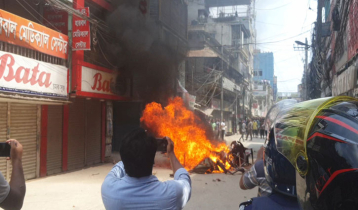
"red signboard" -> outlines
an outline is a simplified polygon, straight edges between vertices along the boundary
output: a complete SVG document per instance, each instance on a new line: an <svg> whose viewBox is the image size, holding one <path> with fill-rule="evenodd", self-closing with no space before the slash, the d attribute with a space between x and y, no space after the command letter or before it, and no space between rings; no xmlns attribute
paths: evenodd
<svg viewBox="0 0 358 210"><path fill-rule="evenodd" d="M50 6L46 6L44 9L44 17L45 21L43 21L45 26L52 29L60 32L64 34L68 34L68 14L67 12L63 10L59 10L55 8Z"/></svg>
<svg viewBox="0 0 358 210"><path fill-rule="evenodd" d="M146 16L148 13L148 1L146 0L140 0L139 5L139 9L142 14Z"/></svg>
<svg viewBox="0 0 358 210"><path fill-rule="evenodd" d="M74 15L73 18L73 34L72 39L73 37L73 42L72 46L74 51L77 50L90 50L91 48L90 23L86 20ZM89 7L87 7L82 9L78 9L76 10L85 16L89 17L90 15Z"/></svg>
<svg viewBox="0 0 358 210"><path fill-rule="evenodd" d="M18 16L0 9L0 40L15 45L20 46L31 49L50 55L64 59L67 59L68 55L67 51L68 47L68 36L31 21Z"/></svg>

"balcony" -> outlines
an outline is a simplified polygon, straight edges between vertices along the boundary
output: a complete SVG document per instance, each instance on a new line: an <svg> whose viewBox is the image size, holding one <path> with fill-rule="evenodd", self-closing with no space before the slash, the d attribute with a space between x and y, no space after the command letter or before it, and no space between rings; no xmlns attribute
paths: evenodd
<svg viewBox="0 0 358 210"><path fill-rule="evenodd" d="M224 89L225 89L232 92L239 91L241 90L241 87L238 85L233 81L232 81L229 79L225 77L223 79L223 85Z"/></svg>
<svg viewBox="0 0 358 210"><path fill-rule="evenodd" d="M201 31L205 31L206 29L206 25L204 24L199 24L195 25L190 25L188 26L188 30L191 32Z"/></svg>
<svg viewBox="0 0 358 210"><path fill-rule="evenodd" d="M252 1L253 0L219 0L221 1L215 0L206 0L206 5L209 7L224 7L229 6L246 5L250 5Z"/></svg>

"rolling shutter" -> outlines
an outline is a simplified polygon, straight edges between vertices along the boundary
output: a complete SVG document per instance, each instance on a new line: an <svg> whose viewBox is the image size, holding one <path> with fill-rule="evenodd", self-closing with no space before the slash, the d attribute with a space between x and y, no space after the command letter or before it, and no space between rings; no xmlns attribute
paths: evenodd
<svg viewBox="0 0 358 210"><path fill-rule="evenodd" d="M69 117L68 140L68 170L72 170L84 167L85 161L85 99L81 98L77 98L71 101L74 102L69 105Z"/></svg>
<svg viewBox="0 0 358 210"><path fill-rule="evenodd" d="M30 104L16 104L10 103L10 138L18 140L23 146L23 155L22 160L23 168L25 176L25 179L29 179L36 178L37 158L37 118L38 106Z"/></svg>
<svg viewBox="0 0 358 210"><path fill-rule="evenodd" d="M100 163L101 159L101 102L97 100L88 100L90 101L86 101L86 131L87 129L86 136L86 165L92 165L98 163Z"/></svg>
<svg viewBox="0 0 358 210"><path fill-rule="evenodd" d="M48 128L47 137L47 175L49 175L62 172L62 138L63 116L63 106L48 106L48 125L47 130Z"/></svg>
<svg viewBox="0 0 358 210"><path fill-rule="evenodd" d="M7 139L7 103L0 103L0 142L5 142ZM6 158L4 157L0 157L0 171L6 179L8 179L7 174Z"/></svg>

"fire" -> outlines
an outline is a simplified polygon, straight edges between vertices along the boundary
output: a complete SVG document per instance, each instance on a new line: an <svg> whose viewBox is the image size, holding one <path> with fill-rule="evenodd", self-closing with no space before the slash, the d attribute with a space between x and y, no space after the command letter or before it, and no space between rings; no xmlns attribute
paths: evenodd
<svg viewBox="0 0 358 210"><path fill-rule="evenodd" d="M158 137L167 136L173 140L175 147L175 154L182 165L189 170L193 169L201 163L205 158L210 158L215 164L219 158L218 154L222 151L226 152L230 151L225 143L214 144L207 139L204 124L196 123L199 119L193 112L185 108L183 101L179 96L175 98L170 100L168 106L163 109L161 105L155 102L147 104L141 119L142 124ZM230 168L230 165L226 161L225 168ZM220 171L224 171L221 168Z"/></svg>

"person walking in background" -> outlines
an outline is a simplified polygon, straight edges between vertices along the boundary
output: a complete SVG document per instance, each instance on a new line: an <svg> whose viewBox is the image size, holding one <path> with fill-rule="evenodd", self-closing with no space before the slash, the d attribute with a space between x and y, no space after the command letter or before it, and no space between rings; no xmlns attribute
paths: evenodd
<svg viewBox="0 0 358 210"><path fill-rule="evenodd" d="M264 123L261 123L260 130L260 138L263 139L264 139L264 132L265 128Z"/></svg>
<svg viewBox="0 0 358 210"><path fill-rule="evenodd" d="M265 126L264 131L264 137L266 140L268 132L269 131L269 127L267 122L265 122L264 125Z"/></svg>
<svg viewBox="0 0 358 210"><path fill-rule="evenodd" d="M220 138L221 128L220 130L221 124L220 122L219 119L216 119L216 139L219 139Z"/></svg>
<svg viewBox="0 0 358 210"><path fill-rule="evenodd" d="M252 127L254 138L256 136L257 138L257 135L258 125L256 120L253 120Z"/></svg>
<svg viewBox="0 0 358 210"><path fill-rule="evenodd" d="M225 133L226 131L226 127L225 120L224 118L222 123L221 121L221 138L223 142L224 140Z"/></svg>
<svg viewBox="0 0 358 210"><path fill-rule="evenodd" d="M237 127L238 127L237 130L237 134L243 135L242 134L242 123L243 122L239 121Z"/></svg>
<svg viewBox="0 0 358 210"><path fill-rule="evenodd" d="M212 120L212 123L211 123L214 134L216 131L216 124L215 120Z"/></svg>
<svg viewBox="0 0 358 210"><path fill-rule="evenodd" d="M261 122L259 118L257 121L257 135L259 138L260 134Z"/></svg>
<svg viewBox="0 0 358 210"><path fill-rule="evenodd" d="M252 141L253 131L253 124L251 120L249 118L247 128L247 133L246 140L248 140L249 135L250 137L250 141Z"/></svg>
<svg viewBox="0 0 358 210"><path fill-rule="evenodd" d="M241 132L242 132L240 139L242 139L244 142L244 140L246 133L246 126L247 128L246 123L244 119L242 122L241 128L242 128Z"/></svg>

